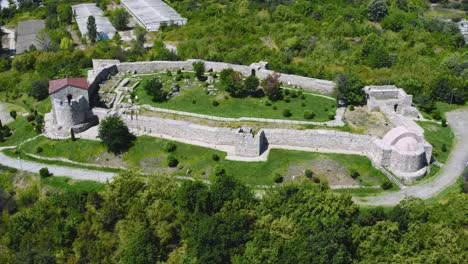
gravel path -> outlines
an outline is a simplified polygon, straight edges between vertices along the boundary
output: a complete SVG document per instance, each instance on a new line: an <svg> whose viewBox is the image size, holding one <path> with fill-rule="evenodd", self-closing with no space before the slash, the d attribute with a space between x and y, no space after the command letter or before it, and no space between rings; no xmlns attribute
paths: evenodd
<svg viewBox="0 0 468 264"><path fill-rule="evenodd" d="M468 109L461 110L458 110L447 113L446 116L455 136L456 142L454 147L451 152L448 160L437 178L430 182L414 186L410 186L400 191L386 194L380 196L358 197L353 198L356 203L366 205L385 205L389 206L397 204L402 200L410 196L427 199L435 196L448 187L454 184L465 168L468 164Z"/></svg>
<svg viewBox="0 0 468 264"><path fill-rule="evenodd" d="M13 147L2 147L0 150L0 160L1 164L6 166L33 173L38 173L41 168L47 167L50 172L57 176L66 176L74 179L81 180L91 180L100 182L104 182L112 180L116 173L107 172L84 169L65 167L67 166L62 166L46 164L41 163L32 161L22 160L12 158L4 154L1 150L7 149Z"/></svg>

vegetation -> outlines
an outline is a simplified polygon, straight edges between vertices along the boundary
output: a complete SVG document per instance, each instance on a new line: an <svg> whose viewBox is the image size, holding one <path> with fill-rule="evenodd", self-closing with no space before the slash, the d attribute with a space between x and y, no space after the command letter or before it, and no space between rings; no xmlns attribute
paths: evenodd
<svg viewBox="0 0 468 264"><path fill-rule="evenodd" d="M128 128L121 118L116 115L112 115L102 120L100 126L99 125L98 137L107 147L110 152L117 153L125 152L131 147L132 143L136 138L133 134L131 134Z"/></svg>
<svg viewBox="0 0 468 264"><path fill-rule="evenodd" d="M436 123L430 122L417 122L424 130L424 136L427 141L433 146L433 155L436 159L438 161L442 163L446 162L450 153L451 148L454 142L454 136L449 126L444 127Z"/></svg>
<svg viewBox="0 0 468 264"><path fill-rule="evenodd" d="M88 39L93 43L95 42L98 36L97 33L98 33L97 31L95 17L93 16L89 16L87 22L87 30L88 30L87 34Z"/></svg>
<svg viewBox="0 0 468 264"><path fill-rule="evenodd" d="M62 178L51 177L41 180L42 185L23 179L24 185L14 185L15 179L22 177L15 172L1 169L0 178L0 211L1 256L2 263L15 263L30 259L37 261L59 262L64 260L89 263L101 262L114 263L148 263L161 262L176 263L184 259L192 263L295 263L404 262L434 261L442 263L461 263L468 256L463 247L467 194L456 193L447 197L444 202L427 205L416 199L405 200L395 207L386 209L380 207L358 209L349 196L332 193L324 184L285 185L266 190L261 200L255 197L250 189L230 176L217 176L210 186L198 181L185 181L179 185L169 178L161 177L143 178L134 173L124 173L105 186L72 183Z"/></svg>
<svg viewBox="0 0 468 264"><path fill-rule="evenodd" d="M230 70L220 73L220 82L213 85L218 91L210 95L203 87L203 83L193 80L193 75L185 75L190 77L189 88L184 87L188 84L182 80L176 81L179 75L173 76L167 76L166 72L156 74L153 76L146 76L134 92L138 97L137 103L144 104L148 104L157 107L195 113L225 117L239 118L240 117L251 117L281 119L285 119L282 112L285 108L289 109L292 115L288 119L298 120L319 121L325 121L329 120L329 114L335 115L336 103L333 99L329 99L317 96L294 89L285 88L278 91L285 100L278 100L273 102L264 97L251 96L243 97L244 87L233 95L223 81L223 75ZM169 99L166 96L164 100L154 101L154 97L148 92L149 87L155 87L157 98L163 97L169 93L171 86L176 84L181 87L181 93ZM305 116L303 111L309 111L314 113L314 115ZM242 83L247 83L248 78Z"/></svg>

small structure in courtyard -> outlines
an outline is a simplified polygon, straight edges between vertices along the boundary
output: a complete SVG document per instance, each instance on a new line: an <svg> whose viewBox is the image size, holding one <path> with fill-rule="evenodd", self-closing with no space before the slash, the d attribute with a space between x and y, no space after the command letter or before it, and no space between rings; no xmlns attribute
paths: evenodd
<svg viewBox="0 0 468 264"><path fill-rule="evenodd" d="M51 97L52 107L52 112L46 115L46 123L52 124L46 127L49 131L58 136L67 136L71 133L71 129L77 133L81 132L98 123L97 117L93 115L89 104L90 98L90 92L88 83L86 78L66 78L62 79L49 81L49 93Z"/></svg>

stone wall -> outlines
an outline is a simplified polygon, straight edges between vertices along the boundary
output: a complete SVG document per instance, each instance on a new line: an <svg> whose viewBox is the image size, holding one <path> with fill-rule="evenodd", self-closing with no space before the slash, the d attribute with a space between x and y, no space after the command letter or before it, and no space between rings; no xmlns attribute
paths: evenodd
<svg viewBox="0 0 468 264"><path fill-rule="evenodd" d="M85 123L87 118L90 111L88 101L84 96L81 96L75 99L74 99L69 103L65 99L65 101L57 99L52 99L54 120L55 120L58 127L69 128L75 125Z"/></svg>
<svg viewBox="0 0 468 264"><path fill-rule="evenodd" d="M126 72L139 73L151 73L156 71L173 70L181 69L186 70L193 70L192 63L200 60L174 61L156 61L134 62L125 62L121 63L116 60L93 60L93 70L90 74L90 76L97 76L99 72L114 65L115 65L119 72L128 73ZM282 73L279 80L284 84L293 85L306 90L320 92L326 94L331 94L335 86L335 82L300 76L285 74ZM269 75L275 72L267 69L267 63L263 62L258 63L254 63L249 66L232 64L220 62L203 61L207 71L221 72L224 69L231 68L239 72L245 76L249 76L253 73L262 80ZM90 81L94 81L92 77Z"/></svg>

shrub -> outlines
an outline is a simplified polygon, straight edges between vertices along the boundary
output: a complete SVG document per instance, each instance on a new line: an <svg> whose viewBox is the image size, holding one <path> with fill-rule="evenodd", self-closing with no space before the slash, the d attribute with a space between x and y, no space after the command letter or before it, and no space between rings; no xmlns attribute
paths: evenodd
<svg viewBox="0 0 468 264"><path fill-rule="evenodd" d="M168 166L174 168L172 167L176 167L179 163L179 162L173 155L169 155L168 157L167 155L166 161Z"/></svg>
<svg viewBox="0 0 468 264"><path fill-rule="evenodd" d="M350 111L354 111L355 110L354 105L351 105L349 108Z"/></svg>
<svg viewBox="0 0 468 264"><path fill-rule="evenodd" d="M36 153L40 153L43 152L43 148L41 147L37 147L36 149Z"/></svg>
<svg viewBox="0 0 468 264"><path fill-rule="evenodd" d="M305 99L305 95L303 94L302 93L300 97L303 101Z"/></svg>
<svg viewBox="0 0 468 264"><path fill-rule="evenodd" d="M441 115L442 114L438 111L434 111L433 116L434 119L439 120L442 118Z"/></svg>
<svg viewBox="0 0 468 264"><path fill-rule="evenodd" d="M289 102L291 101L289 97L287 97L283 100L287 103L291 103Z"/></svg>
<svg viewBox="0 0 468 264"><path fill-rule="evenodd" d="M310 169L306 169L304 173L306 177L310 179L312 178L314 174L312 170Z"/></svg>
<svg viewBox="0 0 468 264"><path fill-rule="evenodd" d="M40 101L41 101L48 97L49 94L48 89L48 81L46 80L36 80L34 81L33 81L30 88L30 92L29 92L31 96Z"/></svg>
<svg viewBox="0 0 468 264"><path fill-rule="evenodd" d="M354 179L358 178L360 176L359 172L355 171L357 170L352 170L350 176Z"/></svg>
<svg viewBox="0 0 468 264"><path fill-rule="evenodd" d="M196 100L192 100L192 104L196 104Z"/></svg>
<svg viewBox="0 0 468 264"><path fill-rule="evenodd" d="M328 112L328 108L324 108L324 111L327 112Z"/></svg>
<svg viewBox="0 0 468 264"><path fill-rule="evenodd" d="M273 110L277 110L277 107L275 106L272 107Z"/></svg>
<svg viewBox="0 0 468 264"><path fill-rule="evenodd" d="M304 114L304 119L313 119L315 117L315 113L311 111L305 111Z"/></svg>
<svg viewBox="0 0 468 264"><path fill-rule="evenodd" d="M219 155L215 154L214 155L213 153L212 158L214 161L219 161L220 159Z"/></svg>
<svg viewBox="0 0 468 264"><path fill-rule="evenodd" d="M447 121L444 117L441 122L442 126L443 127L447 127Z"/></svg>
<svg viewBox="0 0 468 264"><path fill-rule="evenodd" d="M217 166L214 171L216 176L222 176L226 175L226 172L224 168Z"/></svg>
<svg viewBox="0 0 468 264"><path fill-rule="evenodd" d="M102 120L98 130L98 138L107 146L108 150L114 153L119 153L123 152L127 150L132 146L133 142L136 138L133 134L131 134L128 128L124 122L120 117L116 115L112 115Z"/></svg>
<svg viewBox="0 0 468 264"><path fill-rule="evenodd" d="M33 115L28 115L27 117L27 121L30 122L34 121L35 120L35 116Z"/></svg>
<svg viewBox="0 0 468 264"><path fill-rule="evenodd" d="M443 144L441 148L442 153L443 152L446 152L447 151L447 147L446 144Z"/></svg>
<svg viewBox="0 0 468 264"><path fill-rule="evenodd" d="M277 173L275 173L274 178L273 177L274 182L278 184L283 182L284 178L281 174Z"/></svg>
<svg viewBox="0 0 468 264"><path fill-rule="evenodd" d="M164 148L164 151L171 153L169 152L173 152L175 151L177 147L174 143L170 142L168 142L164 145L163 150Z"/></svg>
<svg viewBox="0 0 468 264"><path fill-rule="evenodd" d="M393 183L389 181L386 181L382 183L381 187L383 190L387 190L393 187Z"/></svg>
<svg viewBox="0 0 468 264"><path fill-rule="evenodd" d="M166 75L170 77L172 76L172 72L168 69L167 71L166 69Z"/></svg>
<svg viewBox="0 0 468 264"><path fill-rule="evenodd" d="M283 116L286 117L291 117L292 115L291 111L288 109L284 109L282 113Z"/></svg>
<svg viewBox="0 0 468 264"><path fill-rule="evenodd" d="M17 115L17 112L15 110L11 110L13 111L10 111L10 116L14 119L16 119Z"/></svg>
<svg viewBox="0 0 468 264"><path fill-rule="evenodd" d="M329 114L328 116L329 120L334 120L335 118L335 114Z"/></svg>
<svg viewBox="0 0 468 264"><path fill-rule="evenodd" d="M312 177L313 182L319 184L321 182L319 178L315 177Z"/></svg>
<svg viewBox="0 0 468 264"><path fill-rule="evenodd" d="M44 178L52 176L52 173L50 173L47 167L43 167L45 168L41 168L39 171L39 174L41 178Z"/></svg>
<svg viewBox="0 0 468 264"><path fill-rule="evenodd" d="M273 104L269 101L266 101L265 104L266 106L270 106Z"/></svg>
<svg viewBox="0 0 468 264"><path fill-rule="evenodd" d="M301 106L304 107L307 105L304 103L302 103Z"/></svg>
<svg viewBox="0 0 468 264"><path fill-rule="evenodd" d="M290 94L290 90L288 89L283 89L284 93L284 95L289 95Z"/></svg>
<svg viewBox="0 0 468 264"><path fill-rule="evenodd" d="M297 98L298 97L298 93L297 95L296 91L292 91L291 93L291 97L293 98Z"/></svg>
<svg viewBox="0 0 468 264"><path fill-rule="evenodd" d="M212 105L216 107L219 106L219 102L215 100L213 100L212 103Z"/></svg>

